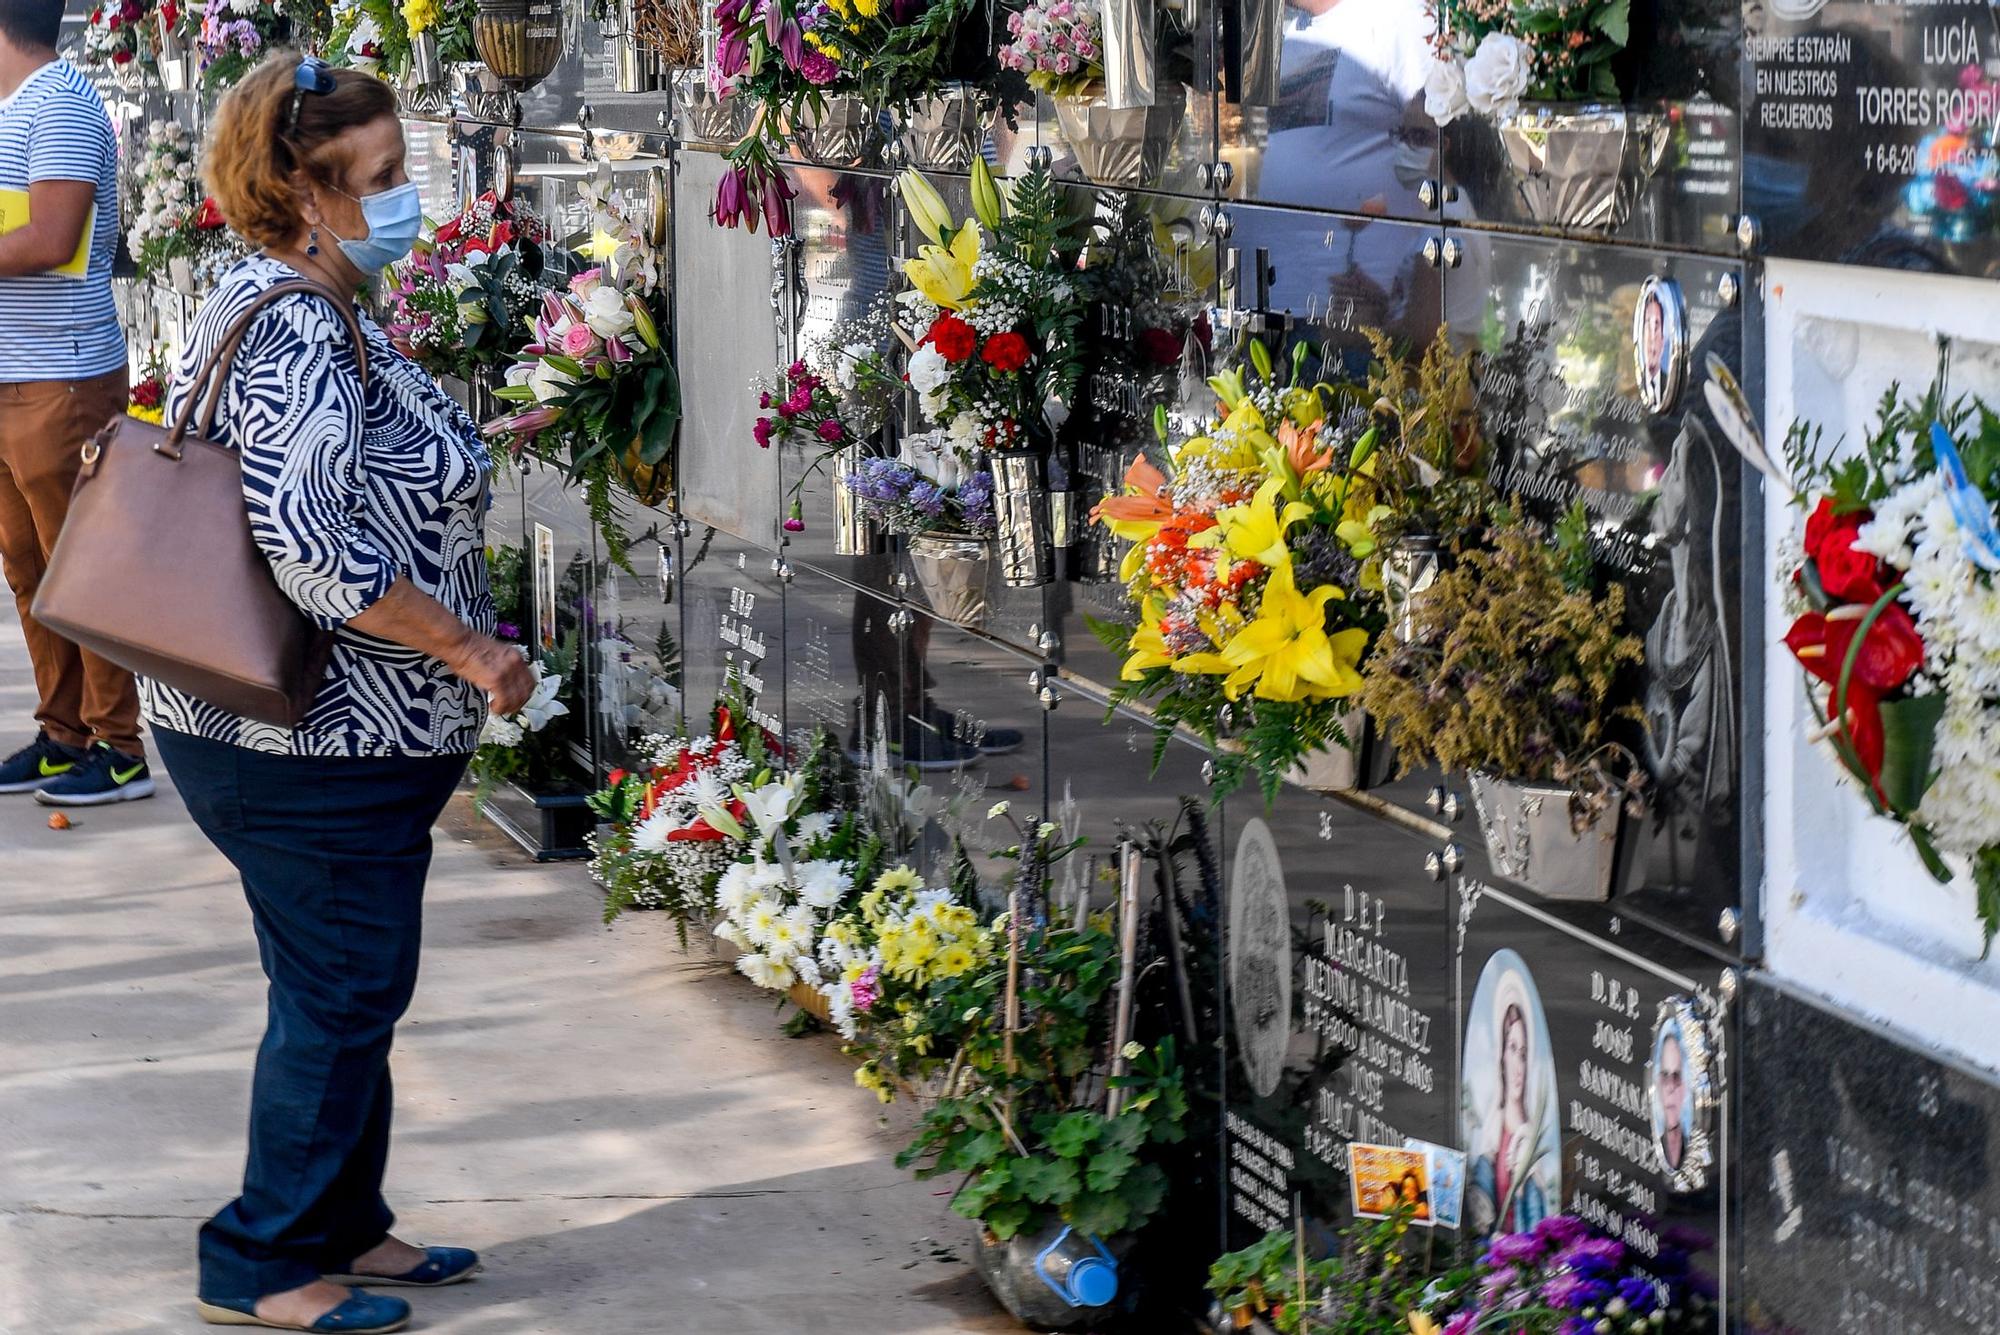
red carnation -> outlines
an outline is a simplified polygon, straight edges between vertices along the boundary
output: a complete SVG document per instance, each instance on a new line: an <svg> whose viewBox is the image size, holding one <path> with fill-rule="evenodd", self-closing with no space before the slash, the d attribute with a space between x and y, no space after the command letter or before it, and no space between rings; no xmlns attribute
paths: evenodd
<svg viewBox="0 0 2000 1335"><path fill-rule="evenodd" d="M935 321L925 337L949 363L958 364L969 358L978 347L978 335L970 325L954 314L946 313Z"/></svg>
<svg viewBox="0 0 2000 1335"><path fill-rule="evenodd" d="M1149 361L1162 366L1172 365L1179 360L1181 351L1180 342L1169 329L1150 327L1139 331L1137 340L1140 351Z"/></svg>
<svg viewBox="0 0 2000 1335"><path fill-rule="evenodd" d="M128 63L134 58L134 52L122 49L113 53L112 58L113 62L120 65Z"/></svg>
<svg viewBox="0 0 2000 1335"><path fill-rule="evenodd" d="M1025 367L1029 359L1029 347L1023 335L1010 331L995 335L986 341L982 354L983 359L997 370L1003 372L1015 372Z"/></svg>

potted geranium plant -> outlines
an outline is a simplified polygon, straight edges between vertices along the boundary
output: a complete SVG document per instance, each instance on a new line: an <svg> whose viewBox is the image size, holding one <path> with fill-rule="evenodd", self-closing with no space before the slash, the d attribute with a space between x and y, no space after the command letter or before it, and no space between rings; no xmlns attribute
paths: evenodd
<svg viewBox="0 0 2000 1335"><path fill-rule="evenodd" d="M674 361L660 329L666 312L662 265L652 238L630 222L605 198L585 193L595 207L594 232L588 251L598 264L571 277L564 291L546 293L533 320L533 340L520 351L496 397L518 409L485 424L485 431L564 469L570 480L580 484L611 561L625 567L627 539L618 518L614 487L650 507L672 496L674 451L680 417L680 387Z"/></svg>
<svg viewBox="0 0 2000 1335"><path fill-rule="evenodd" d="M1671 136L1666 115L1623 107L1615 64L1630 40L1631 0L1583 0L1557 5L1494 3L1489 0L1440 0L1436 57L1426 84L1426 112L1441 126L1473 113L1490 123L1501 140L1524 206L1534 220L1577 229L1608 230L1620 225L1662 161Z"/></svg>
<svg viewBox="0 0 2000 1335"><path fill-rule="evenodd" d="M1350 701L1363 682L1358 668L1385 619L1379 592L1364 581L1365 565L1375 554L1377 426L1363 406L1342 402L1329 384L1302 383L1303 343L1287 378L1279 378L1262 343L1249 344L1250 375L1235 370L1210 380L1219 402L1210 427L1162 454L1169 473L1142 453L1126 473L1124 495L1102 501L1093 517L1131 545L1121 569L1136 616L1127 622L1092 622L1093 630L1124 665L1111 704L1142 703L1157 719L1159 757L1176 727L1188 727L1217 749L1215 786L1225 794L1253 775L1267 801L1274 801L1286 777L1324 753L1345 754L1344 776L1313 770L1315 786L1354 787L1352 752L1361 739Z"/></svg>
<svg viewBox="0 0 2000 1335"><path fill-rule="evenodd" d="M1800 507L1811 506L1804 526L1802 558L1786 584L1798 612L1784 642L1808 674L1817 737L1825 739L1875 812L1904 824L1927 869L1942 883L1953 879L1947 853L1968 859L1987 949L2000 925L2000 821L1992 761L2000 736L2000 712L1989 684L2000 661L1982 617L2000 572L2000 533L1988 495L2000 494L2000 417L1977 399L1947 397L1943 369L1924 397L1909 401L1895 385L1882 396L1878 421L1857 453L1827 448L1818 432L1800 423L1786 443Z"/></svg>
<svg viewBox="0 0 2000 1335"><path fill-rule="evenodd" d="M1391 732L1403 774L1422 762L1467 772L1494 868L1550 898L1601 900L1608 897L1622 812L1636 800L1645 778L1631 752L1618 741L1617 725L1637 726L1641 711L1626 695L1628 671L1643 659L1643 642L1620 630L1625 614L1624 587L1614 582L1599 593L1588 542L1589 522L1580 502L1551 533L1541 524L1503 511L1491 531L1463 536L1424 597L1413 605L1406 634L1392 629L1365 667L1358 702Z"/></svg>

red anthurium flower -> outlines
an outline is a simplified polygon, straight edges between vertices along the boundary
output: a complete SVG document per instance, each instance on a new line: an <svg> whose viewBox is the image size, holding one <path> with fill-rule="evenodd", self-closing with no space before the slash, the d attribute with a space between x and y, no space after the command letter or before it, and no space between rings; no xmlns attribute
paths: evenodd
<svg viewBox="0 0 2000 1335"><path fill-rule="evenodd" d="M1850 682L1850 693L1862 688L1882 695L1901 688L1923 662L1924 646L1911 618L1900 603L1891 602L1868 630ZM1831 685L1837 683L1857 629L1867 613L1868 608L1857 604L1838 607L1831 614L1807 613L1799 618L1785 636L1785 642L1808 673Z"/></svg>
<svg viewBox="0 0 2000 1335"><path fill-rule="evenodd" d="M628 772L622 768L611 771L606 777L607 787L616 788L623 784L628 776Z"/></svg>
<svg viewBox="0 0 2000 1335"><path fill-rule="evenodd" d="M226 226L226 220L215 200L211 197L204 197L198 210L196 218L197 227L204 230L214 230Z"/></svg>
<svg viewBox="0 0 2000 1335"><path fill-rule="evenodd" d="M698 819L690 825L671 832L666 836L667 842L719 842L727 837L708 823L705 819ZM726 810L740 822L748 819L747 807L738 799L730 803Z"/></svg>
<svg viewBox="0 0 2000 1335"><path fill-rule="evenodd" d="M717 744L735 740L736 733L733 719L728 707L718 707L717 712L717 719L714 735Z"/></svg>

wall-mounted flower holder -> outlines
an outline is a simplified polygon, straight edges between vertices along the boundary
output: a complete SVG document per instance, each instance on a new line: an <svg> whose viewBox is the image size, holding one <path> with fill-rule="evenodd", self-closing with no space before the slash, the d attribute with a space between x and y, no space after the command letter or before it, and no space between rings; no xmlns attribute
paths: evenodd
<svg viewBox="0 0 2000 1335"><path fill-rule="evenodd" d="M1382 573L1390 616L1389 628L1399 642L1407 643L1416 637L1419 601L1434 583L1442 567L1442 548L1439 539L1431 535L1415 534L1397 539L1385 555Z"/></svg>
<svg viewBox="0 0 2000 1335"><path fill-rule="evenodd" d="M987 592L992 559L992 543L986 539L954 534L924 534L914 535L908 544L912 570L930 608L938 616L955 624L978 630L983 626L989 604Z"/></svg>
<svg viewBox="0 0 2000 1335"><path fill-rule="evenodd" d="M887 547L883 535L868 519L847 478L858 470L865 455L863 445L852 444L842 448L834 464L833 519L835 554L844 557L871 556L880 554Z"/></svg>
<svg viewBox="0 0 2000 1335"><path fill-rule="evenodd" d="M856 166L867 156L875 138L877 116L864 100L855 95L835 95L824 98L824 109L817 111L810 105L803 107L797 120L790 128L790 139L801 158L818 165L833 166Z"/></svg>
<svg viewBox="0 0 2000 1335"><path fill-rule="evenodd" d="M605 25L604 35L613 44L615 88L621 93L634 94L652 92L661 87L666 77L664 63L657 52L641 39L637 0L617 0Z"/></svg>
<svg viewBox="0 0 2000 1335"><path fill-rule="evenodd" d="M1051 583L1053 562L1048 491L1043 457L1035 450L991 451L988 457L994 478L994 506L997 528L996 545L1002 581L1009 588L1039 587Z"/></svg>
<svg viewBox="0 0 2000 1335"><path fill-rule="evenodd" d="M1524 210L1538 223L1580 231L1608 232L1622 225L1664 161L1671 139L1671 124L1664 114L1619 106L1575 103L1528 104L1494 122Z"/></svg>
<svg viewBox="0 0 2000 1335"><path fill-rule="evenodd" d="M503 85L517 94L537 86L551 73L562 56L562 15L557 0L478 0L473 25L474 44L482 62Z"/></svg>
<svg viewBox="0 0 2000 1335"><path fill-rule="evenodd" d="M405 80L405 87L412 90L433 88L446 83L446 69L442 60L435 30L427 29L410 36L410 62Z"/></svg>
<svg viewBox="0 0 2000 1335"><path fill-rule="evenodd" d="M686 142L713 145L733 144L742 137L744 123L741 115L744 99L718 97L711 89L704 71L700 69L677 70L673 80L673 98L680 137Z"/></svg>
<svg viewBox="0 0 2000 1335"><path fill-rule="evenodd" d="M919 169L958 172L969 171L973 158L980 153L985 135L987 115L977 88L970 84L950 83L915 105L898 124L898 139L905 164Z"/></svg>
<svg viewBox="0 0 2000 1335"><path fill-rule="evenodd" d="M1468 778L1489 858L1494 870L1547 899L1603 903L1609 899L1624 808L1615 802L1580 829L1571 816L1576 790L1551 784L1521 782L1474 770Z"/></svg>
<svg viewBox="0 0 2000 1335"><path fill-rule="evenodd" d="M1127 108L1113 107L1105 96L1054 98L1059 126L1086 178L1099 185L1139 188L1157 184L1182 125L1185 109L1185 90L1181 91L1181 100Z"/></svg>
<svg viewBox="0 0 2000 1335"><path fill-rule="evenodd" d="M1102 0L1102 56L1104 71L1104 102L1113 109L1123 109L1153 106L1157 99L1157 32L1154 0Z"/></svg>
<svg viewBox="0 0 2000 1335"><path fill-rule="evenodd" d="M517 93L491 69L477 61L451 64L449 72L454 97L472 119L491 124L515 124L519 114Z"/></svg>

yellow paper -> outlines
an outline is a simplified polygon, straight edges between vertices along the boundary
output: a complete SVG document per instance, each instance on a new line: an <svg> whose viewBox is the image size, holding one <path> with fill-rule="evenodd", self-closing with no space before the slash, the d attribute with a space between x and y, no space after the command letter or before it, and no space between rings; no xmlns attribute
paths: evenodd
<svg viewBox="0 0 2000 1335"><path fill-rule="evenodd" d="M29 192L22 190L0 189L0 235L6 235L26 225L30 219ZM97 210L94 203L88 214L77 251L71 260L49 272L63 277L82 279L87 278L90 255L97 219Z"/></svg>

